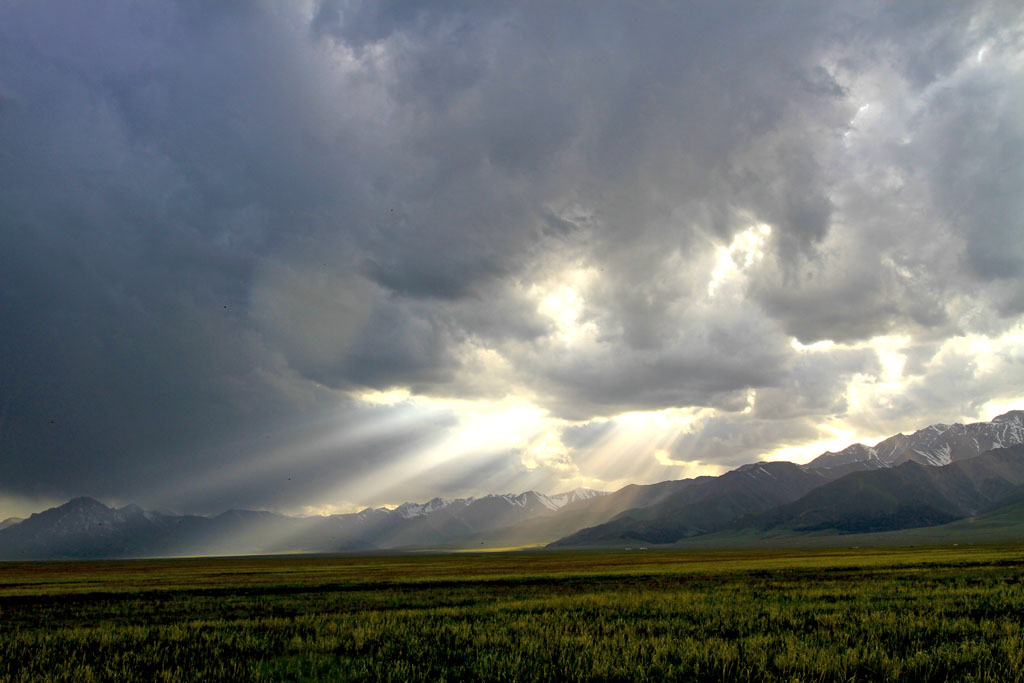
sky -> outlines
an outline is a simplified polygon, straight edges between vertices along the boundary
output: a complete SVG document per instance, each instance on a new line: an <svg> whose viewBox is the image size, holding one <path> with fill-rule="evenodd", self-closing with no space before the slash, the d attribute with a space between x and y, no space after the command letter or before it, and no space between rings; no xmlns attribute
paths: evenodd
<svg viewBox="0 0 1024 683"><path fill-rule="evenodd" d="M317 514L492 492L602 488L712 474L762 459L805 461L820 453L941 422L986 420L1024 404L1024 11L1019 2L478 2L3 0L0 4L0 516L28 514L76 495L203 514L239 507Z"/></svg>

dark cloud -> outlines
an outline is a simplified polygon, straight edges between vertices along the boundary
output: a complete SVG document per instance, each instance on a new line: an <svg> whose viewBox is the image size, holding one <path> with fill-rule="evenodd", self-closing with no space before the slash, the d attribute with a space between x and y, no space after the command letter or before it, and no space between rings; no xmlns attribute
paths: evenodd
<svg viewBox="0 0 1024 683"><path fill-rule="evenodd" d="M555 351L548 350L534 359L538 366L535 371L552 393L550 403L563 417L580 419L596 414L612 415L628 410L661 408L675 406L708 405L729 409L735 402L735 392L752 387L772 386L783 380L786 357L777 340L748 319L714 321L708 326L691 323L689 329L679 330L666 340L666 348L650 351L611 343L595 345L594 349Z"/></svg>
<svg viewBox="0 0 1024 683"><path fill-rule="evenodd" d="M615 423L610 420L598 420L564 428L561 432L561 441L567 447L580 449L587 448L599 443L614 431Z"/></svg>
<svg viewBox="0 0 1024 683"><path fill-rule="evenodd" d="M806 418L784 421L752 419L744 416L724 416L701 420L692 430L680 435L671 446L670 453L672 458L681 462L700 461L731 467L760 460L765 453L780 447L803 441L820 440L825 434L815 425L814 421Z"/></svg>
<svg viewBox="0 0 1024 683"><path fill-rule="evenodd" d="M861 374L879 377L882 372L876 353L869 349L856 350L828 350L801 354L787 368L784 380L777 386L757 390L752 413L753 419L792 420L799 418L813 418L818 416L844 414L847 409L846 388L854 375Z"/></svg>
<svg viewBox="0 0 1024 683"><path fill-rule="evenodd" d="M851 348L879 334L908 337L908 392L869 413L881 424L974 407L1008 386L952 379L939 349L961 334L1001 335L1020 323L1024 152L1021 9L1014 4L589 4L369 3L103 3L46 1L0 8L0 241L0 482L9 493L42 496L77 492L126 498L174 476L194 476L259 460L240 444L255 431L295 433L312 415L362 416L351 392L407 386L414 394L463 398L526 396L559 417L581 420L625 411L693 406L720 412L672 452L683 459L734 461L778 444L819 437L815 423L851 411L845 390L854 377L882 373L873 352ZM329 495L313 483L367 472L373 447L308 466L274 501L287 506L305 495ZM273 474L239 476L224 503L243 504L271 495ZM488 481L537 482L543 472L524 472L506 455L476 466ZM381 467L423 442L402 430L395 445L379 444ZM847 342L846 352L806 354L792 347L791 340ZM956 385L967 398L935 403L927 392ZM427 441L454 427L422 427Z"/></svg>

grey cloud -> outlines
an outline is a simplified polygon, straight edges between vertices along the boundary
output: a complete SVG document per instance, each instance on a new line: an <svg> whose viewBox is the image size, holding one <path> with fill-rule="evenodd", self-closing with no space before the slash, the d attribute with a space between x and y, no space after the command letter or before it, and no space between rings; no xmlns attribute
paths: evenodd
<svg viewBox="0 0 1024 683"><path fill-rule="evenodd" d="M972 275L983 280L1003 278L1019 278L1024 250L1024 201L1019 190L1024 182L1024 136L1018 116L1024 109L1024 85L1007 87L1003 79L986 74L976 78L966 77L935 97L929 104L929 114L921 129L921 153L938 156L929 165L937 170L932 177L933 193L966 241L967 263Z"/></svg>
<svg viewBox="0 0 1024 683"><path fill-rule="evenodd" d="M934 356L938 350L936 344L919 344L906 349L905 353L906 361L904 365L904 374L913 376L916 375L924 375L927 371L927 364Z"/></svg>
<svg viewBox="0 0 1024 683"><path fill-rule="evenodd" d="M782 323L786 332L806 344L826 339L843 342L862 340L891 331L894 326L914 318L907 305L914 305L913 293L908 297L903 283L893 267L885 265L877 252L866 245L854 245L860 253L852 253L847 250L798 261L801 272L791 274L786 272L785 266L774 268L772 263L767 264L750 287L750 294L760 302L770 316Z"/></svg>
<svg viewBox="0 0 1024 683"><path fill-rule="evenodd" d="M248 311L268 339L286 355L293 366L307 376L315 377L334 371L369 324L377 294L371 283L347 273L339 273L323 264L303 264L298 267L270 261L254 281Z"/></svg>
<svg viewBox="0 0 1024 683"><path fill-rule="evenodd" d="M330 398L314 389L281 392L295 379L276 351L266 347L246 323L247 282L268 210L231 200L236 191L206 181L236 174L235 161L218 160L199 125L185 133L168 122L187 126L190 110L169 111L160 76L185 77L170 67L180 57L169 49L175 29L170 6L136 7L89 13L73 31L65 12L78 13L82 6L67 4L5 6L0 53L23 104L0 114L5 148L0 163L3 240L12 246L1 255L4 284L0 302L4 329L0 385L10 406L0 439L3 486L26 491L123 496L175 471L199 468L198 446ZM147 19L158 29L144 43L136 29ZM202 149L207 156L199 163L187 156Z"/></svg>
<svg viewBox="0 0 1024 683"><path fill-rule="evenodd" d="M846 351L824 351L802 354L790 365L780 386L770 387L757 390L752 417L756 419L783 420L845 413L847 408L845 389L853 375L860 373L875 375L880 374L880 366L875 352L869 349Z"/></svg>
<svg viewBox="0 0 1024 683"><path fill-rule="evenodd" d="M429 6L415 2L399 1L382 3L336 0L320 0L316 6L311 24L314 33L320 37L331 36L355 47L360 47L385 39L396 31L414 27L418 19L444 16ZM461 3L453 3L447 8L460 7Z"/></svg>
<svg viewBox="0 0 1024 683"><path fill-rule="evenodd" d="M671 349L660 352L631 352L609 345L594 353L578 352L548 353L540 360L536 371L546 382L540 386L551 389L549 404L562 416L571 419L582 419L595 415L611 415L631 409L656 409L673 406L709 405L730 409L736 408L736 392L752 387L772 386L782 380L785 355L774 338L761 335L759 330L735 323L727 328L696 331L692 337L684 335L675 339Z"/></svg>
<svg viewBox="0 0 1024 683"><path fill-rule="evenodd" d="M616 424L611 420L596 420L579 425L572 425L561 429L561 440L564 445L570 448L585 448L593 446L613 432Z"/></svg>
<svg viewBox="0 0 1024 683"><path fill-rule="evenodd" d="M970 43L960 37L957 68L942 68L934 81L912 85L890 72L875 76L886 88L860 86L857 96L870 98L867 122L858 120L844 154L848 174L833 186L841 221L814 253L799 259L768 259L757 272L749 292L795 336L805 342L822 339L855 340L896 331L929 337L972 330L991 331L1013 324L1014 300L1005 282L1020 275L1012 263L1022 242L1011 235L1017 233L1019 193L1013 192L1015 165L1010 161L1021 144L1019 89L995 54L991 68L975 56L983 41L975 35ZM954 309L965 294L973 299L975 311L985 311L966 320ZM999 49L1016 54L1021 46L1004 43Z"/></svg>
<svg viewBox="0 0 1024 683"><path fill-rule="evenodd" d="M0 432L0 479L14 492L117 494L173 473L248 461L234 436L333 410L351 416L354 405L337 406L339 391L406 386L422 394L469 397L515 391L534 396L556 415L579 419L636 409L699 405L737 413L757 389L754 417L737 414L706 424L707 438L678 446L711 459L734 438L739 458L759 434L767 445L812 436L812 418L842 412L845 379L873 363L864 355L798 357L788 339L854 341L885 333L910 334L927 346L959 332L1005 330L1020 312L1020 143L1020 10L1013 5L633 5L344 3L324 0L313 7L244 3L13 3L0 8L0 327L0 398L10 407ZM578 323L595 327L595 339L575 348L558 340L558 325L538 312L536 290L574 268L590 269ZM709 299L707 289L719 248L759 221L773 227L761 259L744 267L748 285ZM502 355L508 376L488 377L465 359L468 346ZM859 96L872 88L887 94L875 127L858 118ZM369 468L370 449L330 465L331 479ZM505 456L486 466L487 476L533 481ZM273 488L255 475L229 497L240 505ZM982 44L989 57L970 66ZM924 379L939 367L920 362Z"/></svg>
<svg viewBox="0 0 1024 683"><path fill-rule="evenodd" d="M727 416L704 419L689 432L679 436L671 448L671 458L681 461L702 461L733 467L760 460L763 455L778 447L821 438L825 436L811 419L801 418L786 420L764 420L750 419L743 416Z"/></svg>

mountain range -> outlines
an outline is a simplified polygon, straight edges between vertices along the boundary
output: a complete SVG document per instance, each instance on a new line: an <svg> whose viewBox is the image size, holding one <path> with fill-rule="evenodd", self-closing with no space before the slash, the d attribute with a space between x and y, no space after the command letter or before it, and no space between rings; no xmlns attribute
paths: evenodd
<svg viewBox="0 0 1024 683"><path fill-rule="evenodd" d="M367 508L357 513L310 517L293 517L265 511L231 510L212 517L146 511L135 505L114 508L84 496L26 518L0 521L0 559L94 558L336 552L412 549L457 549L536 546L571 547L676 544L738 537L766 542L779 537L868 534L959 523L958 529L979 516L993 516L1010 534L1024 532L1024 514L1018 530L1007 522L1024 509L1024 411L1012 411L985 423L932 425L908 435L897 434L871 446L856 443L838 452L826 452L803 466L788 462L751 463L721 475L630 486L608 493L583 488L548 496L535 491L403 504L395 508Z"/></svg>
<svg viewBox="0 0 1024 683"><path fill-rule="evenodd" d="M673 543L689 537L708 534L745 524L766 530L764 519L756 516L799 506L809 519L814 505L829 506L841 499L847 501L844 507L835 507L829 524L823 511L818 526L800 525L802 531L831 529L837 532L876 531L869 521L876 489L883 489L896 501L919 507L922 483L970 468L962 464L992 450L1024 444L1024 411L1011 411L987 423L932 425L908 435L896 434L871 447L856 443L837 453L826 452L803 466L785 462L758 463L741 467L658 504L624 511L603 524L583 529L556 542L555 546L608 545L624 542ZM908 509L902 523L893 518L884 523L896 528L937 524L981 511L980 499L958 490L966 498L939 504L917 510L922 516L915 518ZM1009 481L1016 481L1016 474L1007 474ZM1005 494L1012 486L999 489Z"/></svg>
<svg viewBox="0 0 1024 683"><path fill-rule="evenodd" d="M509 526L528 519L550 516L561 510L601 496L603 492L582 488L551 496L529 491L519 494L490 495L479 498L435 499L422 504L406 503L394 509L368 508L357 513L307 517L293 517L265 511L229 510L213 517L146 511L134 504L114 509L90 497L77 497L62 505L31 516L0 530L0 559L216 555L297 552L335 552L431 546Z"/></svg>

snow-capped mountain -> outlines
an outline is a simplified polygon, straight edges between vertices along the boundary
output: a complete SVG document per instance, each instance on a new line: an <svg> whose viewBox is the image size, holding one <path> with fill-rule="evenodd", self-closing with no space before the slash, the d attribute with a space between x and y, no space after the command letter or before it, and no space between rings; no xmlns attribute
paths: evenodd
<svg viewBox="0 0 1024 683"><path fill-rule="evenodd" d="M592 496L577 496L574 491L548 496L531 490L518 494L495 494L485 497L499 499L511 506L522 508L541 508L553 511L560 509L570 502L587 498ZM599 494L603 492L593 492Z"/></svg>
<svg viewBox="0 0 1024 683"><path fill-rule="evenodd" d="M908 460L931 466L940 466L976 456L991 449L1011 446L1024 443L1024 411L1016 410L999 416L988 422L965 424L935 424L917 431L910 435L898 434L888 438L871 447L861 444L854 444L838 452L826 452L806 465L814 469L831 468L867 461L876 461L882 465L892 467Z"/></svg>
<svg viewBox="0 0 1024 683"><path fill-rule="evenodd" d="M583 488L577 488L572 490L555 494L549 496L532 490L517 494L490 494L481 498L466 498L448 499L437 497L425 503L406 502L398 506L394 511L407 519L429 515L450 506L463 507L485 500L501 501L509 506L517 508L535 508L540 507L552 511L560 509L570 503L582 500L587 500L597 496L606 495L606 492Z"/></svg>
<svg viewBox="0 0 1024 683"><path fill-rule="evenodd" d="M779 529L816 533L827 531L842 533L874 532L936 525L979 514L1010 501L1018 500L1024 485L1024 445L993 449L973 458L963 458L943 466L926 466L908 459L897 466L858 472L835 480L811 491L801 498L755 516L736 521L734 527L760 530Z"/></svg>
<svg viewBox="0 0 1024 683"><path fill-rule="evenodd" d="M591 499L600 496L607 495L607 492L584 488L576 488L572 490L551 495L547 498L559 508L563 507L568 504Z"/></svg>
<svg viewBox="0 0 1024 683"><path fill-rule="evenodd" d="M471 497L470 498L448 499L436 497L425 503L418 503L406 502L396 508L394 512L407 519L428 515L452 505L465 505L470 503L475 499Z"/></svg>

